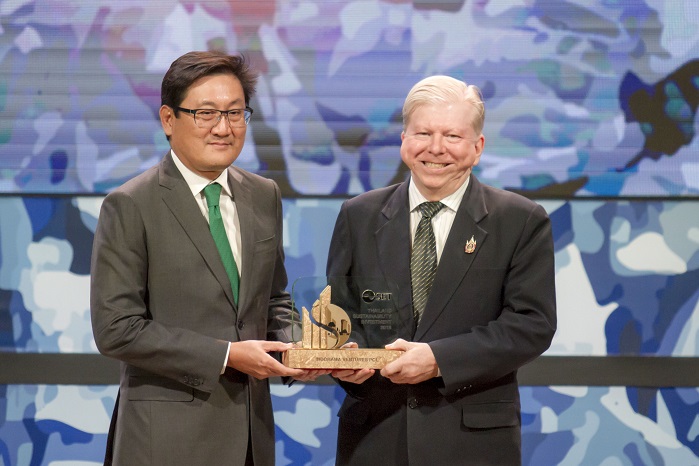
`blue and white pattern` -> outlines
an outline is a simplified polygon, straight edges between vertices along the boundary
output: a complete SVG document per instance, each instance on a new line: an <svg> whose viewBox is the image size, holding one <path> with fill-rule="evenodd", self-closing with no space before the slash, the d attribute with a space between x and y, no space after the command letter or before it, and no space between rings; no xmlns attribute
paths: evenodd
<svg viewBox="0 0 699 466"><path fill-rule="evenodd" d="M552 217L556 251L559 330L548 354L589 356L628 355L698 356L699 274L699 201L598 201L584 200L542 202ZM89 254L101 197L35 197L5 196L0 202L0 351L83 353L95 352L89 319ZM522 387L524 462L530 466L607 464L612 465L699 465L699 392L694 388L639 389L632 387ZM0 456L6 465L41 464L64 460L100 461L117 387L111 386L39 386L11 385L0 387ZM278 464L333 464L337 413L344 392L335 385L295 385L291 387L273 385L277 438ZM329 238L342 200L334 199L284 200L285 245L290 279L324 274Z"/></svg>
<svg viewBox="0 0 699 466"><path fill-rule="evenodd" d="M699 357L699 148L696 113L699 102L699 2L692 0L503 0L427 2L401 0L273 1L152 0L145 2L106 0L0 0L0 352L95 353L89 318L89 267L92 239L102 195L157 162L169 147L157 120L161 77L173 59L189 50L212 48L244 52L261 73L253 120L238 165L276 180L283 191L286 261L290 279L324 274L328 244L343 198L406 179L399 157L402 101L413 83L430 74L448 74L482 87L486 103L486 150L475 173L486 184L536 195L551 216L554 230L559 328L548 355L606 356L611 355ZM578 387L521 387L524 465L699 466L699 390L693 388ZM0 385L0 466L101 464L116 386ZM273 385L278 465L332 465L342 391L337 385Z"/></svg>
<svg viewBox="0 0 699 466"><path fill-rule="evenodd" d="M329 2L317 0L287 2L257 1L154 0L146 2L103 0L14 0L0 4L0 105L3 123L0 132L0 190L12 192L105 192L156 163L168 146L157 119L161 78L172 60L189 50L213 48L245 53L261 73L248 140L238 165L278 180L285 196L356 194L406 177L398 156L401 105L412 84L429 74L448 74L481 87L486 101L485 152L477 172L483 181L494 186L562 196L699 196L699 160L695 120L699 98L699 60L697 56L699 5L695 0L455 0L443 2L342 0Z"/></svg>

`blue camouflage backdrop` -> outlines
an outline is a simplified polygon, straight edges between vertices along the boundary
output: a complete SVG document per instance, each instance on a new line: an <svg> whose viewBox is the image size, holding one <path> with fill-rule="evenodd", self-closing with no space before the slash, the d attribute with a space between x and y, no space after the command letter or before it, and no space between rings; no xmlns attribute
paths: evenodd
<svg viewBox="0 0 699 466"><path fill-rule="evenodd" d="M414 82L431 73L449 74L480 86L486 98L486 149L476 173L483 182L536 197L550 214L554 225L559 329L548 355L619 355L699 357L699 158L696 113L699 100L699 3L692 0L512 0L429 2L398 0L372 1L156 1L0 0L0 352L95 353L89 322L89 260L92 236L103 194L158 161L168 148L157 119L160 80L170 61L188 50L210 48L246 53L262 73L247 144L237 164L276 180L285 194L285 243L290 279L324 273L329 238L343 198L406 178L398 155L401 101ZM699 393L696 388L661 388L553 386L521 388L525 465L699 465ZM85 465L101 463L116 386L0 384L0 465ZM277 456L279 465L333 465L337 410L343 394L335 385L273 385L277 430Z"/></svg>

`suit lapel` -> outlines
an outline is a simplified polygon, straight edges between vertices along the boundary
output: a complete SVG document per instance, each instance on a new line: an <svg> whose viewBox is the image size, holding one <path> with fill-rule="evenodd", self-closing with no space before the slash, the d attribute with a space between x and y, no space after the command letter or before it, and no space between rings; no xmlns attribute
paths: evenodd
<svg viewBox="0 0 699 466"><path fill-rule="evenodd" d="M488 214L481 186L475 176L471 175L469 185L457 212L440 259L434 282L422 317L414 338L415 341L419 341L441 314L455 292L462 282L466 273L485 242L488 233L477 224ZM465 253L466 243L473 237L477 245L473 253Z"/></svg>
<svg viewBox="0 0 699 466"><path fill-rule="evenodd" d="M408 183L406 182L397 188L388 200L381 211L377 229L375 233L377 249L376 253L379 258L383 274L394 294L397 308L400 314L400 318L410 329L411 334L413 322L412 313L412 297L410 277L410 236L408 202ZM408 339L411 335L399 335Z"/></svg>
<svg viewBox="0 0 699 466"><path fill-rule="evenodd" d="M230 303L235 308L230 282L213 239L209 230L207 222L193 198L192 193L173 161L169 153L161 163L159 171L159 178L163 200L195 246L214 275L221 285Z"/></svg>

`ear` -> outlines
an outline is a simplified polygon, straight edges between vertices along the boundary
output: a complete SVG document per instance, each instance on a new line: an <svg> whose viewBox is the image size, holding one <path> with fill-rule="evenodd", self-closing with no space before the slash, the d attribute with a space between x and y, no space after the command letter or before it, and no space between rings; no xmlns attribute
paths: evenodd
<svg viewBox="0 0 699 466"><path fill-rule="evenodd" d="M481 156L484 148L485 142L485 138L483 134L481 134L475 142L475 147L476 157L474 162L472 166L474 166L478 165Z"/></svg>
<svg viewBox="0 0 699 466"><path fill-rule="evenodd" d="M170 107L166 105L160 106L159 115L160 119L163 130L169 138L172 134L173 120L175 119L174 110Z"/></svg>

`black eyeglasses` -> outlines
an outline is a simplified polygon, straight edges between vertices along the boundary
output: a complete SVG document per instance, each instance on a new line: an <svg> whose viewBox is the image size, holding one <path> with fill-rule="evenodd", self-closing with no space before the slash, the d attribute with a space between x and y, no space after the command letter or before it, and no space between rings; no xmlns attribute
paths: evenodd
<svg viewBox="0 0 699 466"><path fill-rule="evenodd" d="M176 110L182 111L193 115L195 124L200 128L209 129L217 126L224 114L230 127L243 127L248 124L253 112L252 108L246 106L244 109L235 109L224 111L213 109L189 109L181 107L175 107Z"/></svg>

